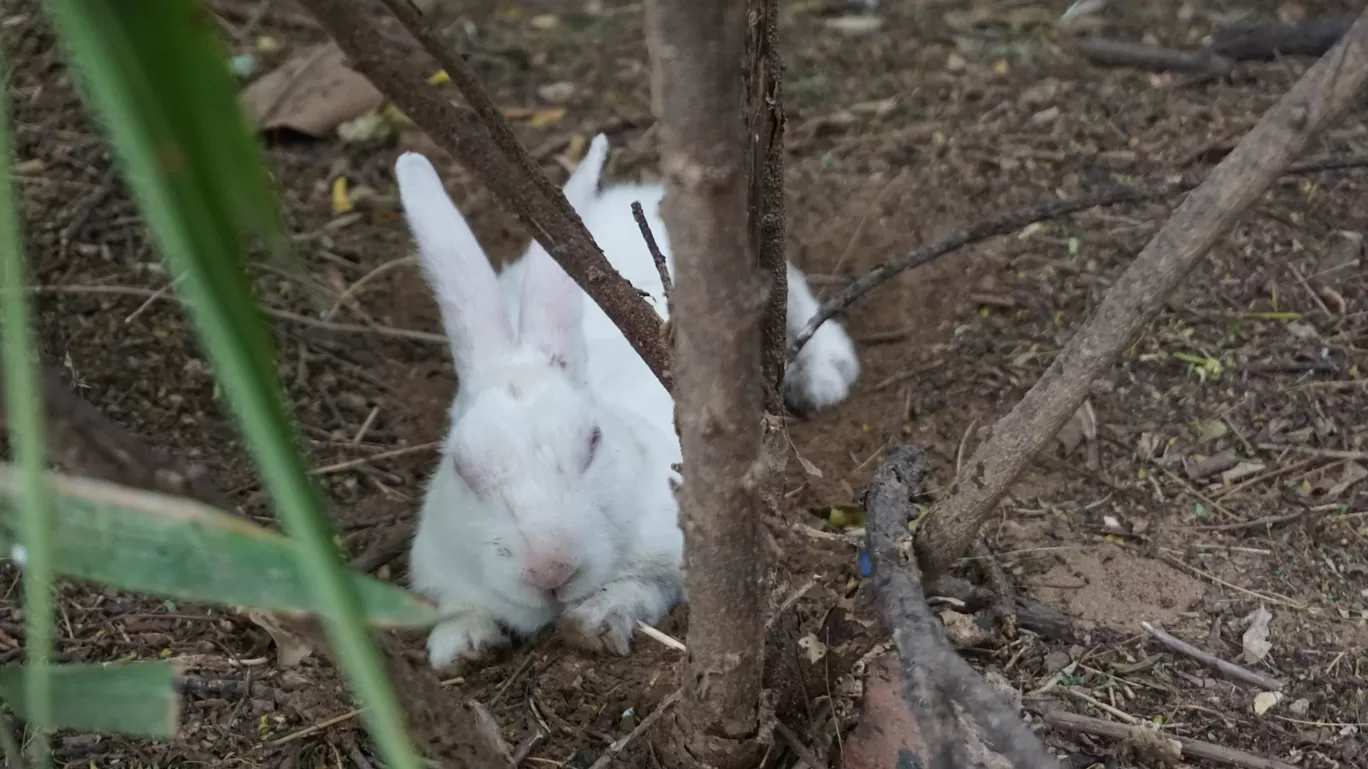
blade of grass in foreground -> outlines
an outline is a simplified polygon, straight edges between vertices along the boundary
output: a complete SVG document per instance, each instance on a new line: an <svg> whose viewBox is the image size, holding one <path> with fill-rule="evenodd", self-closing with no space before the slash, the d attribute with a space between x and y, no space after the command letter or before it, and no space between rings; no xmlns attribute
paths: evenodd
<svg viewBox="0 0 1368 769"><path fill-rule="evenodd" d="M220 511L188 498L169 496L98 480L53 474L46 476L52 495L49 524L53 530L53 563L55 571L65 577L88 580L131 592L274 612L317 614L321 607L310 590L297 558L300 543L239 517ZM398 586L348 570L347 575L357 591L364 618L375 627L426 627L441 618L436 607ZM0 462L0 514L20 504L23 485L13 468ZM4 515L0 515L0 557L13 541Z"/></svg>
<svg viewBox="0 0 1368 769"><path fill-rule="evenodd" d="M390 769L418 769L419 761L407 737L396 693L387 678L377 648L361 619L358 599L333 548L318 492L305 472L276 383L270 339L243 272L248 235L263 235L278 249L286 242L274 233L280 218L252 207L276 204L265 179L264 162L238 106L225 55L203 9L193 0L48 0L59 34L67 44L78 81L112 139L125 174L159 248L189 305L197 330L287 532L300 543L301 566L321 607L332 649L365 708L363 717Z"/></svg>
<svg viewBox="0 0 1368 769"><path fill-rule="evenodd" d="M55 665L50 667L51 721L58 728L105 733L114 732L158 739L172 739L179 729L180 698L174 685L178 672L174 663L157 660L110 665L86 664ZM0 696L10 703L23 703L29 686L21 667L0 670ZM16 705L15 712L27 720L29 715L25 707Z"/></svg>
<svg viewBox="0 0 1368 769"><path fill-rule="evenodd" d="M9 424L12 450L19 467L22 493L18 506L23 552L17 554L24 561L23 581L26 630L25 707L36 730L33 749L37 766L49 766L47 730L51 723L52 704L48 676L54 621L53 573L47 516L48 494L44 477L45 466L44 423L36 360L32 346L22 238L12 176L13 151L7 87L0 93L0 302L3 306L3 347L4 405ZM0 82L9 83L8 61L0 53Z"/></svg>

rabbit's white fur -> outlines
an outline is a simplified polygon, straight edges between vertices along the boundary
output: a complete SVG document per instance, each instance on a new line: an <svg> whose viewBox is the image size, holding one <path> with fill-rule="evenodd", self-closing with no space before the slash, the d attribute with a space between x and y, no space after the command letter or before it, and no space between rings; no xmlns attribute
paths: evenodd
<svg viewBox="0 0 1368 769"><path fill-rule="evenodd" d="M411 554L412 586L436 602L448 618L428 636L429 661L438 668L507 641L506 630L527 637L558 618L587 646L627 654L635 621L654 623L683 598L682 539L671 482L682 453L673 426L673 400L610 319L534 241L525 256L496 275L468 225L451 202L431 164L421 155L406 152L395 162L401 198L425 274L438 300L460 382L440 463L426 493ZM608 153L607 138L598 135L564 191L614 268L666 313L660 278L632 216L631 203L640 202L672 271L666 229L658 214L662 186L625 184L598 191L599 176ZM806 345L785 380L786 398L803 408L816 408L843 400L860 372L853 344L838 323L829 320ZM800 272L789 265L788 332L795 333L819 306Z"/></svg>

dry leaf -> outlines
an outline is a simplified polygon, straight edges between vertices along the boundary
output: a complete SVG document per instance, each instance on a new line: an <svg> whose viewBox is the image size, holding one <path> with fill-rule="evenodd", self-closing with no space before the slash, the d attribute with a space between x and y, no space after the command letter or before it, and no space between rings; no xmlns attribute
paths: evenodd
<svg viewBox="0 0 1368 769"><path fill-rule="evenodd" d="M1280 692L1265 691L1256 695L1253 702L1253 710L1255 714L1262 715L1279 702L1283 696Z"/></svg>
<svg viewBox="0 0 1368 769"><path fill-rule="evenodd" d="M1249 618L1250 624L1242 636L1243 658L1247 663L1252 664L1262 660L1271 649L1272 644L1268 641L1269 633L1269 625L1272 615L1262 604Z"/></svg>
<svg viewBox="0 0 1368 769"><path fill-rule="evenodd" d="M298 53L278 68L254 82L239 95L240 102L249 119L260 129L286 128L318 138L342 124L379 106L385 98L364 76L346 66L344 54L335 42L311 47Z"/></svg>
<svg viewBox="0 0 1368 769"><path fill-rule="evenodd" d="M1056 435L1056 440L1060 445L1066 457L1072 454L1085 439L1089 441L1095 440L1097 433L1096 415L1089 401L1085 401L1075 412Z"/></svg>
<svg viewBox="0 0 1368 769"><path fill-rule="evenodd" d="M827 646L818 639L815 634L808 634L798 640L798 646L805 651L809 662L815 664L826 656L827 650Z"/></svg>
<svg viewBox="0 0 1368 769"><path fill-rule="evenodd" d="M248 611L247 615L250 620L267 631L274 641L277 651L277 663L284 668L290 668L296 666L310 655L313 649L300 638L287 630L275 621L271 614L257 611Z"/></svg>

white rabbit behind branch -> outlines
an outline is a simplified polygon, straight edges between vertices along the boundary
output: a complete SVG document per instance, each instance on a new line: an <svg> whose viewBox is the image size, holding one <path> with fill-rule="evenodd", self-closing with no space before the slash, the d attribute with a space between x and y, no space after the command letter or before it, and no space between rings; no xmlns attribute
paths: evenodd
<svg viewBox="0 0 1368 769"><path fill-rule="evenodd" d="M434 629L428 641L430 663L439 668L508 641L508 632L527 637L556 620L583 646L627 655L635 621L653 624L684 597L682 542L672 484L681 453L673 422L673 399L607 316L534 240L522 258L497 274L427 159L407 152L395 162L400 194L425 274L437 298L460 382L440 463L427 489L411 554L412 586L436 602L449 618ZM662 186L628 184L597 190L609 144L599 134L563 190L613 267L637 288L648 293L663 318L666 314L660 278L632 216L631 203L639 202L673 272L666 229L658 214ZM799 409L819 408L844 399L860 368L852 343L838 323L827 322L812 339L784 378L785 397ZM800 272L789 265L788 327L791 335L816 311L817 303Z"/></svg>

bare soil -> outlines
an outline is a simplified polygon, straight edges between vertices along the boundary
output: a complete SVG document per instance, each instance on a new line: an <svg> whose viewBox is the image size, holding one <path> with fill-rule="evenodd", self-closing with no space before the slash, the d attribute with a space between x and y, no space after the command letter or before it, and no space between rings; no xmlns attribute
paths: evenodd
<svg viewBox="0 0 1368 769"><path fill-rule="evenodd" d="M1015 589L1068 613L1082 639L1073 646L1035 636L991 634L963 654L1037 700L1107 719L1117 712L1161 724L1165 731L1312 767L1368 766L1368 459L1364 365L1368 315L1361 247L1349 269L1330 270L1326 261L1368 227L1368 172L1352 171L1282 180L1213 251L1126 355L1092 389L1095 437L1067 436L1030 468L984 534ZM1054 23L1067 2L884 2L882 27L855 35L830 26L855 4L783 3L792 256L824 294L883 260L989 215L1110 182L1184 172L1218 160L1310 64L1298 58L1244 66L1229 83L1086 66ZM898 440L924 445L933 459L933 494L989 425L1026 391L1165 217L1171 203L1099 209L960 251L885 285L848 315L865 371L849 401L789 428L797 455L784 481L788 520L775 525L769 681L783 695L777 716L835 767L857 723L864 675L885 636L860 585L854 536L832 536L831 511L850 512L886 448ZM151 442L207 465L246 515L273 526L272 512L179 305L109 292L113 286L160 290L167 280L103 140L86 115L38 3L13 1L3 11L24 218L45 350L95 404ZM61 734L56 756L68 766L377 766L339 675L318 655L282 669L269 634L242 615L71 584L62 586L58 656L70 662L179 657L192 677L182 737L165 744L86 734ZM369 330L339 330L324 323L276 322L280 373L349 554L411 521L434 455L429 449L328 470L334 464L439 440L454 383L443 346L386 335L384 328L440 332L436 310L415 267L402 265L369 279L330 319ZM459 3L443 33L465 46L500 105L546 109L545 85L572 84L558 120L516 119L515 129L558 182L576 159L562 153L603 129L614 143L608 177L649 178L655 154L640 3L604 2L596 15L571 2ZM316 318L373 269L409 254L391 169L401 148L429 146L412 133L370 142L271 134L268 153L307 282L263 264L253 268L262 302ZM545 638L453 683L491 710L514 746L542 730L524 766L587 766L678 686L679 653L641 637L629 659L586 657ZM1355 3L1203 2L1116 3L1091 23L1107 35L1191 48L1216 25L1358 11ZM289 1L211 0L233 53L257 53L262 73L322 36ZM1140 629L1149 620L1209 652L1290 681L1284 700L1259 716L1252 691L1160 647ZM527 236L457 164L443 162L450 191L496 258L516 256ZM1114 742L1048 728L1041 735L1076 767L1135 765ZM23 641L15 571L6 565L0 615L0 663L19 660ZM1367 112L1357 108L1311 151L1368 152ZM1262 605L1273 613L1266 658L1241 661L1245 618ZM347 214L333 213L330 189L337 175L372 193ZM618 756L614 767L655 766L649 733ZM688 609L679 609L660 628L683 639ZM1229 481L1202 461L1228 454ZM403 556L378 573L402 582ZM771 758L792 767L796 758L780 744Z"/></svg>

